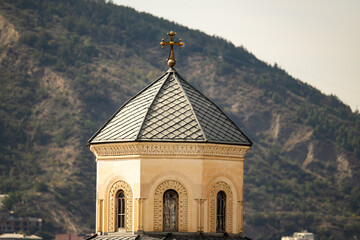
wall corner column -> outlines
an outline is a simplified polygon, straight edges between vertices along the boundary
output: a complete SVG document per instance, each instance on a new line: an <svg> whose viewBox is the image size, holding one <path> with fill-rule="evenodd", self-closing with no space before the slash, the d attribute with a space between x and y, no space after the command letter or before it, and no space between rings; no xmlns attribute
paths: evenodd
<svg viewBox="0 0 360 240"><path fill-rule="evenodd" d="M136 227L137 225L136 231L138 232L142 232L144 230L143 223L143 201L147 198L135 198L137 202L136 206L137 206L136 213L137 211L137 222Z"/></svg>
<svg viewBox="0 0 360 240"><path fill-rule="evenodd" d="M97 200L96 209L96 233L100 232L104 232L103 225L103 199L99 199Z"/></svg>
<svg viewBox="0 0 360 240"><path fill-rule="evenodd" d="M238 229L239 233L243 234L243 201L238 201L239 216L238 221L239 221L238 225Z"/></svg>
<svg viewBox="0 0 360 240"><path fill-rule="evenodd" d="M198 221L197 227L197 231L199 232L203 232L204 230L204 201L207 199L194 199L196 200L198 204L197 205L197 223Z"/></svg>

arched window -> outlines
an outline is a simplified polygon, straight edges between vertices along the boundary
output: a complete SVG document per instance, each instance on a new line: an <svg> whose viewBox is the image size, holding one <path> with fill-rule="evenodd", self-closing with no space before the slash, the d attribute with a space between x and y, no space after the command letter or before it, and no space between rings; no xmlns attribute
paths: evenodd
<svg viewBox="0 0 360 240"><path fill-rule="evenodd" d="M225 232L225 224L226 214L225 216L226 210L226 196L224 192L223 191L219 191L217 195L217 205L216 230L218 232Z"/></svg>
<svg viewBox="0 0 360 240"><path fill-rule="evenodd" d="M164 193L163 200L163 205L164 209L163 212L164 216L163 217L164 227L164 231L172 232L173 231L178 231L178 226L177 228L178 222L178 201L179 197L178 193L174 190L168 190Z"/></svg>
<svg viewBox="0 0 360 240"><path fill-rule="evenodd" d="M120 190L117 194L117 227L118 229L125 228L125 195L123 190Z"/></svg>

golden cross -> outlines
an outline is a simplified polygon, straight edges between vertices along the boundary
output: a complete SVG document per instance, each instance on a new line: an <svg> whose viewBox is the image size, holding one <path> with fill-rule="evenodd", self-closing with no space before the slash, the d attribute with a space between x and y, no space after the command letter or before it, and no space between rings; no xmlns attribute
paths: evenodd
<svg viewBox="0 0 360 240"><path fill-rule="evenodd" d="M163 48L168 45L170 45L170 54L168 59L167 60L168 65L171 67L175 66L176 62L174 55L173 47L174 45L179 46L180 50L184 44L180 38L178 42L174 42L174 36L178 34L176 32L170 31L171 32L166 34L170 36L170 41L168 42L165 41L163 37L161 44L162 48Z"/></svg>

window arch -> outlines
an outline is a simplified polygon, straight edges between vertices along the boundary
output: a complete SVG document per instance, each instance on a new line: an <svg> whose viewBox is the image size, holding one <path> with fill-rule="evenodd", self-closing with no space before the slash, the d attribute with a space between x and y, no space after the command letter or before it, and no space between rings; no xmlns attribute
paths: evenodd
<svg viewBox="0 0 360 240"><path fill-rule="evenodd" d="M164 193L169 190L175 190L178 195L178 227L177 231L183 232L187 232L188 224L188 194L184 186L180 182L174 180L170 180L163 182L155 188L154 197L154 231L164 231L164 222L163 224L164 216L163 212L164 208L163 203L164 205Z"/></svg>
<svg viewBox="0 0 360 240"><path fill-rule="evenodd" d="M120 193L122 190L125 197L124 200L124 207L125 212L124 223L124 229L127 231L132 231L132 209L133 195L131 187L129 184L121 180L117 180L119 181L114 182L110 188L108 202L108 227L107 231L112 232L114 232L118 230L118 197Z"/></svg>
<svg viewBox="0 0 360 240"><path fill-rule="evenodd" d="M226 216L226 195L223 191L219 191L217 195L217 210L216 217L216 232L225 232Z"/></svg>
<svg viewBox="0 0 360 240"><path fill-rule="evenodd" d="M178 193L174 190L170 189L165 192L163 196L163 225L164 231L172 232L173 231L178 231L178 215L179 197Z"/></svg>
<svg viewBox="0 0 360 240"><path fill-rule="evenodd" d="M124 228L125 228L126 214L125 209L126 209L125 194L123 190L119 190L121 191L118 191L116 199L117 199L117 223L116 225L118 230Z"/></svg>
<svg viewBox="0 0 360 240"><path fill-rule="evenodd" d="M209 197L209 227L210 232L215 232L219 231L218 228L218 219L217 210L218 196L220 192L223 192L225 197L224 200L224 215L223 213L224 218L224 222L223 228L224 228L223 232L233 233L233 197L234 199L233 193L230 187L226 182L222 181L218 181L211 189Z"/></svg>

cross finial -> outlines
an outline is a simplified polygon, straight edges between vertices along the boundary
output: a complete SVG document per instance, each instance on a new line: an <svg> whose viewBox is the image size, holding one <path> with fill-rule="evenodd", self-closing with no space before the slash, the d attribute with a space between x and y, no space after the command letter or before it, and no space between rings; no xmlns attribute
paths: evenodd
<svg viewBox="0 0 360 240"><path fill-rule="evenodd" d="M165 41L163 37L161 44L162 48L163 48L168 45L170 45L170 54L168 59L167 60L168 65L171 67L175 66L176 62L176 60L174 56L173 46L176 45L181 49L184 44L180 38L178 42L174 42L174 36L178 34L170 30L170 33L167 33L168 36L169 34L170 40L171 41L167 42Z"/></svg>

